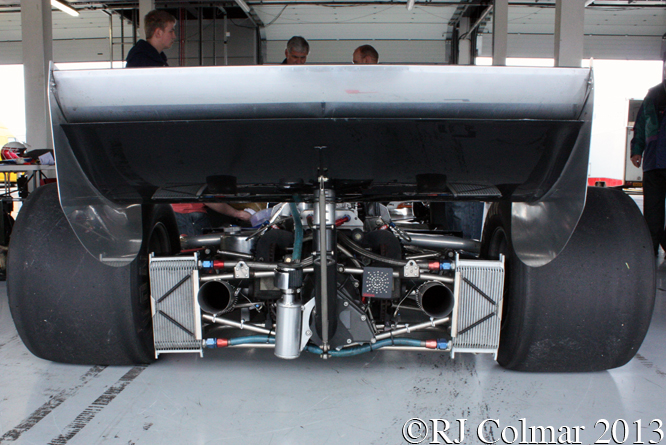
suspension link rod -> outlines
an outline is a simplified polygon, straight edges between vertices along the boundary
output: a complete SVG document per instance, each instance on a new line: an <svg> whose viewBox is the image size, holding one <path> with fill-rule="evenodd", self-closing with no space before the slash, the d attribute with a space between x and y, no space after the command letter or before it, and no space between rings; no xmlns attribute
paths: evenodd
<svg viewBox="0 0 666 445"><path fill-rule="evenodd" d="M418 324L411 326L406 326L403 328L397 329L380 334L375 337L377 341L390 338L399 335L416 331L423 330L428 328L433 327L450 322L450 317L446 317L439 319L432 319L429 321Z"/></svg>

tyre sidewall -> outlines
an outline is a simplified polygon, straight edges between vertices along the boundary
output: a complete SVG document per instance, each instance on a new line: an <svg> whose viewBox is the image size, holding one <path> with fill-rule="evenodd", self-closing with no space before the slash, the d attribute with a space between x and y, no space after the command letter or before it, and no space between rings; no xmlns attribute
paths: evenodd
<svg viewBox="0 0 666 445"><path fill-rule="evenodd" d="M8 262L8 293L10 308L18 331L27 348L35 355L41 358L64 363L122 365L145 363L154 360L149 300L147 238L157 220L170 227L171 240L177 239L175 218L169 206L144 207L144 240L138 256L127 266L115 267L104 264L89 254L76 237L60 206L56 186L52 184L38 188L30 196L19 214L10 246Z"/></svg>
<svg viewBox="0 0 666 445"><path fill-rule="evenodd" d="M526 371L594 371L614 368L626 364L637 352L647 332L651 318L656 290L655 273L655 262L645 221L634 202L622 192L608 189L590 188L585 209L569 242L556 258L544 266L535 268L527 266L514 254L510 241L506 263L505 298L500 343L497 360L504 368ZM510 231L510 204L492 206L487 222L487 235L499 225ZM484 244L488 246L490 238L484 239Z"/></svg>

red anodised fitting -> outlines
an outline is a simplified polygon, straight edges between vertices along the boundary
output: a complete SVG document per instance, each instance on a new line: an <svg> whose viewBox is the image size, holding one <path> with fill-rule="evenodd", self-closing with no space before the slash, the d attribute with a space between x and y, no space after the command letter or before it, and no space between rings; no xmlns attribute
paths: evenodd
<svg viewBox="0 0 666 445"><path fill-rule="evenodd" d="M218 338L216 344L218 348L221 348L226 347L229 345L229 341L228 339Z"/></svg>
<svg viewBox="0 0 666 445"><path fill-rule="evenodd" d="M220 269L224 268L225 264L224 261L218 260L214 260L213 263L213 268L216 269Z"/></svg>
<svg viewBox="0 0 666 445"><path fill-rule="evenodd" d="M346 215L336 220L335 225L337 227L341 226L343 224L351 219L349 215Z"/></svg>
<svg viewBox="0 0 666 445"><path fill-rule="evenodd" d="M439 270L440 268L440 263L438 262L429 262L428 265L429 270Z"/></svg>
<svg viewBox="0 0 666 445"><path fill-rule="evenodd" d="M437 349L437 340L431 339L433 340L426 340L425 344L426 348L431 349Z"/></svg>

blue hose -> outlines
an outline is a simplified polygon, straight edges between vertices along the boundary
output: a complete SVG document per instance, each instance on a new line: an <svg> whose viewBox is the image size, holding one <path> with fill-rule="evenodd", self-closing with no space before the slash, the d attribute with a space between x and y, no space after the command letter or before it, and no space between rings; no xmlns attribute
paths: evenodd
<svg viewBox="0 0 666 445"><path fill-rule="evenodd" d="M353 347L345 348L339 351L335 350L328 351L332 357L349 357L369 352L387 346L414 346L421 347L425 344L421 340L405 338L397 338L393 339L389 339L381 340L373 344L361 345ZM307 345L305 349L309 352L316 354L322 354L323 352L319 347Z"/></svg>
<svg viewBox="0 0 666 445"><path fill-rule="evenodd" d="M348 357L362 354L388 346L410 346L423 347L425 342L421 340L406 338L383 339L373 344L360 345L339 350L332 350L328 353L333 357ZM228 346L235 346L243 344L261 343L264 344L275 344L275 337L264 335L255 335L253 336L240 337L229 339ZM316 346L306 344L305 351L318 355L323 353L322 349ZM445 349L448 343L444 341L438 341L438 349Z"/></svg>
<svg viewBox="0 0 666 445"><path fill-rule="evenodd" d="M292 256L293 261L300 262L301 258L302 249L303 241L303 227L301 221L300 215L297 207L296 202L291 202L290 207L294 222L295 236L294 242L294 246ZM294 199L296 200L299 198L295 194Z"/></svg>
<svg viewBox="0 0 666 445"><path fill-rule="evenodd" d="M244 344L256 343L275 344L275 337L263 335L256 335L252 336L240 337L229 339L229 346L234 346Z"/></svg>

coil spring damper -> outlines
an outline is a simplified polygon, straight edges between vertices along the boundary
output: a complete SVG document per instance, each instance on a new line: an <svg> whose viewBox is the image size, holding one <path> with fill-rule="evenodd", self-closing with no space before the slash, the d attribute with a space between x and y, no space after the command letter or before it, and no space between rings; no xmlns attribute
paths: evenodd
<svg viewBox="0 0 666 445"><path fill-rule="evenodd" d="M300 350L302 315L302 304L296 290L301 287L303 282L303 274L302 267L298 264L289 264L281 263L276 270L275 279L275 285L282 293L282 297L277 304L277 315L274 353L277 357L285 359L292 359L297 358L300 354Z"/></svg>
<svg viewBox="0 0 666 445"><path fill-rule="evenodd" d="M335 191L325 188L327 179L322 176L319 180L319 189L315 191L315 197L318 202L314 209L315 239L319 242L315 243L316 256L314 264L316 288L315 293L315 304L316 308L315 319L315 330L322 340L322 348L325 354L329 349L329 342L335 333L337 325L336 310L336 295L337 291L336 264L334 258L336 209L335 204Z"/></svg>
<svg viewBox="0 0 666 445"><path fill-rule="evenodd" d="M337 326L336 308L337 304L337 286L336 263L333 259L327 257L325 267L327 276L326 285L327 297L326 302L328 310L328 339L331 339L335 334ZM321 309L323 304L321 288L322 284L322 275L320 267L321 263L320 259L314 260L315 280L316 285L315 290L315 306L317 310L315 314L315 326L316 332L319 338L324 338L323 333L323 312Z"/></svg>

